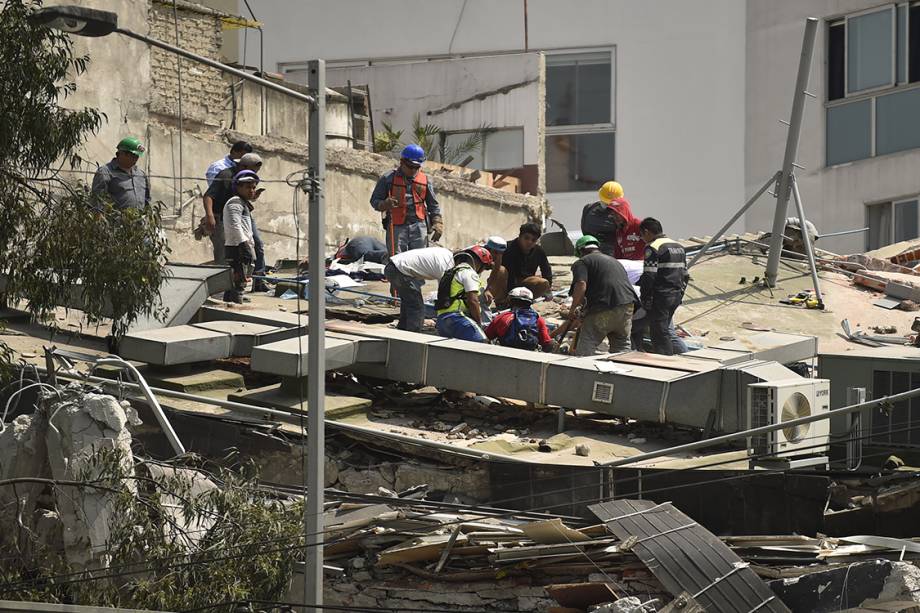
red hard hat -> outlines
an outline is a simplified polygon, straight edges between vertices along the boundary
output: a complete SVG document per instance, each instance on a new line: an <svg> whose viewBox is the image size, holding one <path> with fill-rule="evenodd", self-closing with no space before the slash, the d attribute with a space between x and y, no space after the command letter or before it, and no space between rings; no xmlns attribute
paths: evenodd
<svg viewBox="0 0 920 613"><path fill-rule="evenodd" d="M493 264L493 259L489 251L480 245L475 245L466 250L477 258L478 258L484 267L491 267Z"/></svg>

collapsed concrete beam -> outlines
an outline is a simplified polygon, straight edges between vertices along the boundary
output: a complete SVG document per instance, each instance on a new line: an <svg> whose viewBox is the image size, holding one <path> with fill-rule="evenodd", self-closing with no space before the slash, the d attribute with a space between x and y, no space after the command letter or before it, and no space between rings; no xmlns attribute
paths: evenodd
<svg viewBox="0 0 920 613"><path fill-rule="evenodd" d="M327 333L325 337L325 370L334 370L347 368L359 363L365 364L386 363L388 346L386 340L371 339L344 334ZM251 369L258 372L265 372L285 377L302 378L307 371L307 343L305 337L284 340L256 347L252 351Z"/></svg>
<svg viewBox="0 0 920 613"><path fill-rule="evenodd" d="M119 355L123 358L155 365L166 366L191 363L231 357L231 336L225 333L204 329L189 325L183 325L131 333L124 336L119 344Z"/></svg>

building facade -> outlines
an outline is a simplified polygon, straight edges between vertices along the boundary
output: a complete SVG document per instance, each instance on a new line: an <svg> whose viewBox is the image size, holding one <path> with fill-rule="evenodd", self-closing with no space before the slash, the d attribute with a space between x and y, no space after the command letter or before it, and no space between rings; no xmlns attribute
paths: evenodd
<svg viewBox="0 0 920 613"><path fill-rule="evenodd" d="M745 114L745 4L736 0L677 1L580 0L567 6L548 0L492 2L485 0L448 0L424 4L403 0L369 3L356 0L249 0L248 5L264 29L264 57L259 59L253 34L248 34L246 57L236 61L289 74L294 81L308 59L320 56L328 61L333 79L372 66L476 58L497 58L452 76L450 83L459 93L457 103L496 83L521 87L491 98L520 96L520 88L527 89L532 61L509 59L541 53L544 59L543 132L534 118L534 96L542 95L536 86L527 104L495 102L490 112L469 112L464 120L426 115L429 124L445 121L444 129L459 136L484 124L500 128L481 150L479 163L505 165L521 161L525 167L546 164L538 180L554 210L554 217L577 229L582 206L596 199L596 189L605 181L616 178L623 184L637 214L659 217L669 232L680 237L712 233L745 201L744 170ZM408 69L406 91L421 89L427 95L452 94L437 90L446 83L432 75L429 71ZM375 127L387 116L405 115L380 86L370 86ZM238 13L250 16L241 1ZM400 82L392 81L389 89L400 89Z"/></svg>
<svg viewBox="0 0 920 613"><path fill-rule="evenodd" d="M787 129L780 121L788 119L806 17L820 19L808 91L815 96L807 100L796 173L807 215L822 234L869 227L868 232L827 238L817 244L837 253L859 252L918 236L920 227L920 172L920 11L916 3L882 3L875 0L799 0L792 2L749 0L747 15L747 132L745 178L748 193L756 190L780 166ZM766 229L771 223L771 198L750 211L745 222L748 229Z"/></svg>

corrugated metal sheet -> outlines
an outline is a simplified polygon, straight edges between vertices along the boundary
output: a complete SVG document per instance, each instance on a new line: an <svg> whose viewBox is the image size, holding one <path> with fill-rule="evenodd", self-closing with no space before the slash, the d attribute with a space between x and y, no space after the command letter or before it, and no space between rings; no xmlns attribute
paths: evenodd
<svg viewBox="0 0 920 613"><path fill-rule="evenodd" d="M642 500L621 500L593 505L589 508L622 541L635 537L632 549L671 594L676 596L684 592L691 594L707 611L725 613L743 613L762 612L789 613L789 609L747 565L715 536L668 503L659 504Z"/></svg>

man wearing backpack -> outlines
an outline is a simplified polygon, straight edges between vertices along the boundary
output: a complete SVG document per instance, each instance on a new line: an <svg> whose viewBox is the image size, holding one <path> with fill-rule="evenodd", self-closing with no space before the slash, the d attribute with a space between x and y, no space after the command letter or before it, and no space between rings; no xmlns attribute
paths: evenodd
<svg viewBox="0 0 920 613"><path fill-rule="evenodd" d="M482 314L479 297L482 286L480 275L481 271L491 267L493 262L489 251L480 245L475 245L458 253L454 257L455 266L446 272L439 283L436 305L437 317L436 328L439 334L445 337L484 343L486 337L482 329Z"/></svg>
<svg viewBox="0 0 920 613"><path fill-rule="evenodd" d="M448 270L454 267L454 254L444 247L429 247L406 251L395 255L389 259L384 269L384 275L398 294L400 299L400 315L397 328L413 332L421 332L424 319L424 303L421 289L426 280L440 280Z"/></svg>
<svg viewBox="0 0 920 613"><path fill-rule="evenodd" d="M527 287L516 287L509 292L510 310L503 313L494 318L484 332L489 340L498 339L499 344L506 347L510 347L533 351L539 347L545 352L552 352L554 347L544 319L532 308L533 294Z"/></svg>

